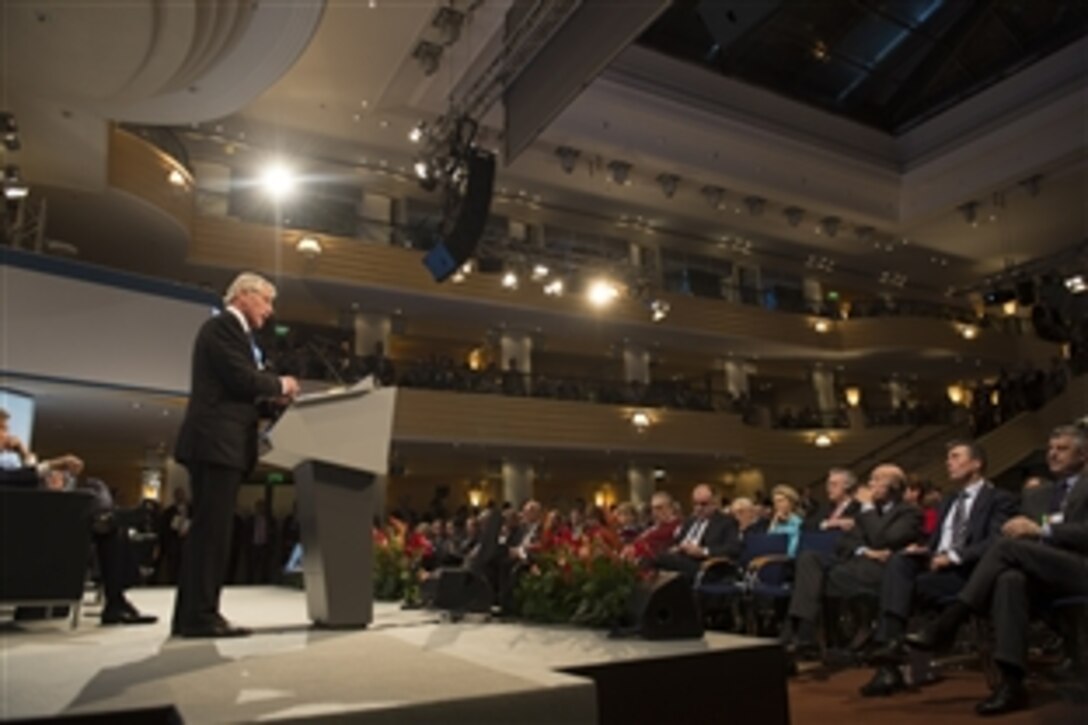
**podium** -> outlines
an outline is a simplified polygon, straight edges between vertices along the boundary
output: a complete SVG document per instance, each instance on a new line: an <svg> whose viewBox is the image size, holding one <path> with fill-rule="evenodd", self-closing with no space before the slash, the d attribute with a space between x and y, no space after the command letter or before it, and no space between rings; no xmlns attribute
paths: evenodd
<svg viewBox="0 0 1088 725"><path fill-rule="evenodd" d="M303 553L303 571L309 616L316 626L335 628L365 628L373 619L373 562L374 476L387 473L397 388L373 390L360 384L347 389L303 395L283 414L266 436L272 448L261 457L266 463L293 470Z"/></svg>

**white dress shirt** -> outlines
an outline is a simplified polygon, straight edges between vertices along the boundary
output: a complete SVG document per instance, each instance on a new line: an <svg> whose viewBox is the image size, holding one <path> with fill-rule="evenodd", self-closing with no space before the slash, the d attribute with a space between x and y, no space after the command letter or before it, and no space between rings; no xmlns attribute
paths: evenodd
<svg viewBox="0 0 1088 725"><path fill-rule="evenodd" d="M962 490L948 512L943 523L942 530L936 553L947 555L954 563L959 564L961 560L959 552L955 551L952 547L955 532L953 528L956 508L962 505L964 510L963 515L964 526L970 519L970 514L978 495L987 482L982 478Z"/></svg>

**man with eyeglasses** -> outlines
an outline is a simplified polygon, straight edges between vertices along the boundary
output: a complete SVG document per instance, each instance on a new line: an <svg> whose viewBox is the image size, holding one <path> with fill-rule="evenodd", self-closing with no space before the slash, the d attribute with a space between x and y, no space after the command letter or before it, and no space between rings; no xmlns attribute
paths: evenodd
<svg viewBox="0 0 1088 725"><path fill-rule="evenodd" d="M731 542L736 538L734 530L736 524L721 512L718 499L709 485L699 484L693 489L692 496L693 512L677 533L674 545L665 553L659 556L655 562L658 569L678 572L687 577L694 579L705 559L729 555Z"/></svg>
<svg viewBox="0 0 1088 725"><path fill-rule="evenodd" d="M192 494L191 524L184 544L172 631L178 637L234 637L247 635L249 630L231 625L219 612L220 593L227 573L237 489L256 464L258 451L259 402L266 399L285 404L300 393L298 380L289 376L279 377L265 369L263 357L253 335L272 316L275 287L261 276L249 272L240 274L226 291L224 312L207 320L199 331L193 348L190 398L176 444L174 457L188 469Z"/></svg>

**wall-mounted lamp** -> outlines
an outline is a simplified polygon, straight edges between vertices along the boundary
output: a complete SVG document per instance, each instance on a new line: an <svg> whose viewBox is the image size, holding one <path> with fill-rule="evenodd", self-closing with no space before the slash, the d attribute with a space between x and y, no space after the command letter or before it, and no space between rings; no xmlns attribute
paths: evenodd
<svg viewBox="0 0 1088 725"><path fill-rule="evenodd" d="M860 387L852 386L845 389L845 398L848 405L853 408L857 408L860 404L861 398L861 392Z"/></svg>
<svg viewBox="0 0 1088 725"><path fill-rule="evenodd" d="M296 244L296 251L311 260L320 255L323 251L321 243L317 237L307 235L300 238Z"/></svg>

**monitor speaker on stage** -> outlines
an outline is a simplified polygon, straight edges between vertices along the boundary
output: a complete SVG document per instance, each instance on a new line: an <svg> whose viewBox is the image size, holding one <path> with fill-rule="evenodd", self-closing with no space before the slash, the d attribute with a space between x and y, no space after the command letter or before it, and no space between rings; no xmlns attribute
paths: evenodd
<svg viewBox="0 0 1088 725"><path fill-rule="evenodd" d="M628 607L629 623L636 633L648 640L696 638L703 636L704 631L696 604L690 581L677 574L660 572L652 579L640 583L632 594Z"/></svg>
<svg viewBox="0 0 1088 725"><path fill-rule="evenodd" d="M472 148L467 153L467 175L466 188L452 225L423 259L423 263L438 283L444 281L456 272L474 253L485 228L490 209L495 171L495 157L490 153Z"/></svg>

